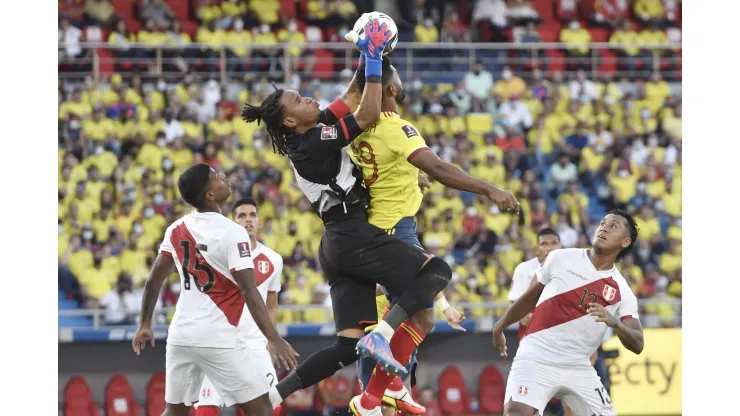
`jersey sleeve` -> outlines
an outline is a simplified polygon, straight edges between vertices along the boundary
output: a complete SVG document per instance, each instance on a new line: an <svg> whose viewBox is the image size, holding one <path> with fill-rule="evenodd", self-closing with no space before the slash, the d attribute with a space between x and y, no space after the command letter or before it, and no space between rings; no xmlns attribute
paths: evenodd
<svg viewBox="0 0 740 416"><path fill-rule="evenodd" d="M541 284L546 285L551 281L552 277L552 273L554 268L554 264L557 260L558 255L556 250L549 253L544 263L537 269L536 274L536 278Z"/></svg>
<svg viewBox="0 0 740 416"><path fill-rule="evenodd" d="M531 281L532 276L527 276L522 263L515 268L512 279L511 289L508 296L508 300L512 302L516 301L520 297L525 293Z"/></svg>
<svg viewBox="0 0 740 416"><path fill-rule="evenodd" d="M251 245L249 236L246 229L234 223L235 227L230 227L222 240L222 246L226 251L226 255L228 268L231 273L241 270L248 269L254 269L254 265L251 253Z"/></svg>
<svg viewBox="0 0 740 416"><path fill-rule="evenodd" d="M416 128L408 122L404 122L396 127L394 125L392 132L385 140L386 144L391 151L405 158L410 161L421 152L429 149L425 141Z"/></svg>
<svg viewBox="0 0 740 416"><path fill-rule="evenodd" d="M283 266L283 260L281 256L276 257L278 260L274 266L275 267L274 276L272 280L268 289L269 292L281 292L281 285Z"/></svg>
<svg viewBox="0 0 740 416"><path fill-rule="evenodd" d="M175 250L172 244L171 239L172 231L175 225L176 224L172 224L171 226L166 229L164 237L159 247L159 254L168 255L166 256L172 257L174 256Z"/></svg>
<svg viewBox="0 0 740 416"><path fill-rule="evenodd" d="M351 110L347 104L340 98L335 100L325 109L320 113L319 118L319 122L327 125L331 125L336 123L343 118L351 113Z"/></svg>
<svg viewBox="0 0 740 416"><path fill-rule="evenodd" d="M621 301L617 310L618 318L622 321L626 319L632 318L639 319L638 309L638 305L637 300L635 296L631 290L628 285L624 284L625 285L621 285L620 291L622 291L622 297Z"/></svg>
<svg viewBox="0 0 740 416"><path fill-rule="evenodd" d="M305 137L305 149L309 152L316 156L327 156L344 148L356 138L364 132L357 123L353 114L349 114L342 118L332 125L320 126L315 127L304 133Z"/></svg>

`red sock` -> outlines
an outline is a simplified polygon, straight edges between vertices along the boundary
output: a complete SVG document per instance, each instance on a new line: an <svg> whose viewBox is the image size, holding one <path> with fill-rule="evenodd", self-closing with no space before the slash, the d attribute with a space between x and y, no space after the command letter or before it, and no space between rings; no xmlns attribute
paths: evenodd
<svg viewBox="0 0 740 416"><path fill-rule="evenodd" d="M196 412L196 416L220 416L220 410L218 407L212 406L199 406Z"/></svg>
<svg viewBox="0 0 740 416"><path fill-rule="evenodd" d="M414 351L422 341L424 337L423 333L409 321L405 321L396 330L390 342L390 346L394 357L398 362L404 364L408 363ZM386 389L391 383L396 376L389 374L377 364L375 370L361 399L361 406L366 409L371 409L379 405Z"/></svg>
<svg viewBox="0 0 740 416"><path fill-rule="evenodd" d="M395 392L399 391L404 387L402 381L400 377L397 376L391 380L391 382L387 388L387 389L391 390Z"/></svg>

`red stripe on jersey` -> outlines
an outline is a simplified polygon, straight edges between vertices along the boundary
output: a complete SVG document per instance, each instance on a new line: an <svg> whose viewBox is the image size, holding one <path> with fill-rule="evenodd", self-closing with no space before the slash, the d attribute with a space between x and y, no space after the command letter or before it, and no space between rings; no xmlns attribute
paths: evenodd
<svg viewBox="0 0 740 416"><path fill-rule="evenodd" d="M625 315L620 318L620 321L623 321L627 319L631 319L635 317L632 315Z"/></svg>
<svg viewBox="0 0 740 416"><path fill-rule="evenodd" d="M234 326L238 325L245 303L237 284L209 265L205 258L201 255L198 255L196 249L196 241L183 222L172 231L170 242L176 251L178 259L184 259L184 248L181 242L185 241L189 241L190 252L188 257L191 264L187 265L188 270L183 270L183 272L188 273L197 280L202 285L206 285L208 278L207 273L202 269L194 269L194 263L196 261L205 266L210 268L214 275L214 283L210 290L204 293L209 297L224 314L230 324ZM197 287L192 289L197 291Z"/></svg>
<svg viewBox="0 0 740 416"><path fill-rule="evenodd" d="M350 138L346 124L343 118L339 120L340 125L342 128L344 135L346 141L349 142L349 138Z"/></svg>
<svg viewBox="0 0 740 416"><path fill-rule="evenodd" d="M588 304L595 301L603 306L613 305L621 301L621 295L617 282L611 277L607 277L556 295L544 301L535 308L531 321L527 328L526 336L528 335L563 324L587 315ZM610 299L606 301L604 294Z"/></svg>
<svg viewBox="0 0 740 416"><path fill-rule="evenodd" d="M162 254L171 258L173 257L172 253L171 252L162 250L161 252L160 250L160 254Z"/></svg>
<svg viewBox="0 0 740 416"><path fill-rule="evenodd" d="M330 103L327 108L338 120L342 118L351 112L351 110L347 104L341 99L337 99Z"/></svg>
<svg viewBox="0 0 740 416"><path fill-rule="evenodd" d="M409 162L416 156L423 151L428 150L430 150L431 149L427 147L423 147L416 150L409 155L407 159Z"/></svg>

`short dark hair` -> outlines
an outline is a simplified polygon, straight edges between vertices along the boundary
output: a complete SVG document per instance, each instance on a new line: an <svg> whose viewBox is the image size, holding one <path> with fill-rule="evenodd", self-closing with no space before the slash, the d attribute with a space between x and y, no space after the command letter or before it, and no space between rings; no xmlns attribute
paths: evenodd
<svg viewBox="0 0 740 416"><path fill-rule="evenodd" d="M392 76L393 72L391 68L392 62L390 56L385 55L382 60L382 74L381 81L383 86L385 86L392 80ZM365 73L365 60L357 68L355 77L359 90L363 93L366 82Z"/></svg>
<svg viewBox="0 0 740 416"><path fill-rule="evenodd" d="M279 88L273 83L274 91L258 106L254 106L246 103L241 115L244 121L248 123L256 121L258 125L263 121L272 143L274 152L283 155L288 154L289 150L287 146L287 138L294 134L294 129L287 126L283 123L284 115L284 106L280 101L284 90Z"/></svg>
<svg viewBox="0 0 740 416"><path fill-rule="evenodd" d="M199 210L203 208L205 204L205 195L209 188L211 168L208 164L198 164L187 169L180 177L178 181L178 188L182 198L189 204Z"/></svg>
<svg viewBox="0 0 740 416"><path fill-rule="evenodd" d="M231 212L232 212L232 216L234 214L237 208L243 205L250 205L254 206L256 211L258 212L258 207L257 203L254 198L249 197L245 197L240 199L233 204Z"/></svg>
<svg viewBox="0 0 740 416"><path fill-rule="evenodd" d="M636 221L633 216L626 211L621 209L616 208L609 212L609 214L617 215L623 217L627 222L631 241L629 246L621 250L617 257L618 262L619 261L630 253L638 238L639 230Z"/></svg>
<svg viewBox="0 0 740 416"><path fill-rule="evenodd" d="M560 240L560 237L556 230L553 229L553 228L548 227L541 229L537 234L537 238L542 237L548 235L552 235L556 237Z"/></svg>

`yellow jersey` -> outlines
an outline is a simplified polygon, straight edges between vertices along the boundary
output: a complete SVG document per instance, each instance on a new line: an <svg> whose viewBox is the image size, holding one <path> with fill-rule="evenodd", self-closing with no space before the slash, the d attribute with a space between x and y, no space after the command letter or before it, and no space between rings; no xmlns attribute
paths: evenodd
<svg viewBox="0 0 740 416"><path fill-rule="evenodd" d="M392 229L402 218L415 216L420 208L423 196L418 184L419 169L408 162L422 151L429 149L425 141L412 124L400 118L396 112L382 112L380 120L352 142L348 152L355 163L361 168L365 184L369 187L370 205L368 211L370 223L382 229Z"/></svg>

